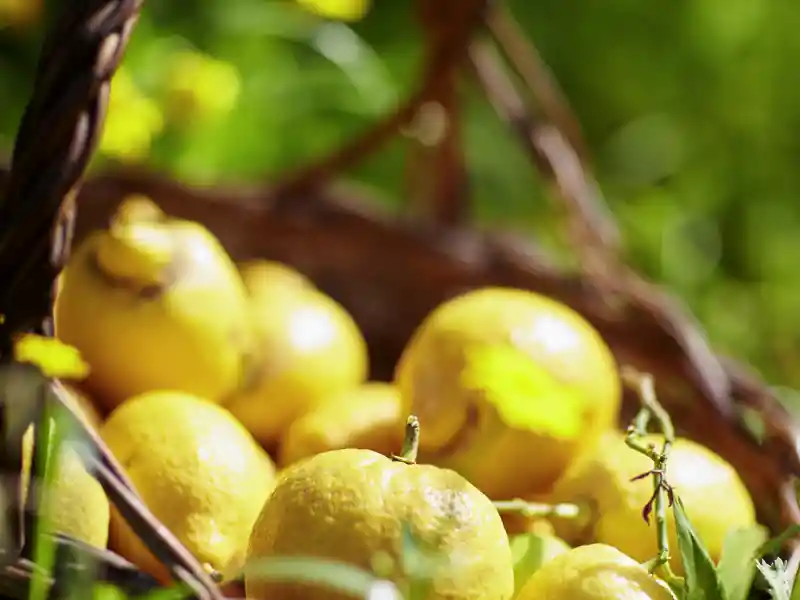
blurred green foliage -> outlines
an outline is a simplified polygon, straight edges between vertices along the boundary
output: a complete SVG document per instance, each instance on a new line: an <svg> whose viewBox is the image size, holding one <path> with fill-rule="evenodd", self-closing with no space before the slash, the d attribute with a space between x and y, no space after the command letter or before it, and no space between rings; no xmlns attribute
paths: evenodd
<svg viewBox="0 0 800 600"><path fill-rule="evenodd" d="M800 50L800 9L779 0L732 0L572 2L514 0L511 7L563 87L584 127L603 189L623 229L628 254L633 264L681 296L704 324L718 349L756 364L776 384L800 388L800 281L794 265L800 253L800 173L793 162L800 156L800 73L793 62ZM189 3L148 1L115 86L106 139L95 169L123 153L192 182L265 180L328 152L391 109L414 85L422 50L409 1L378 0L366 19L353 25L320 21L279 0L195 0ZM525 157L485 102L467 86L466 144L476 215L482 222L525 230L551 245L558 236L548 199ZM8 152L30 87L47 9L27 27L11 27L4 5L35 6L38 0L0 0L0 73L0 152ZM351 175L375 187L388 205L398 207L403 195L404 149L399 141L358 167Z"/></svg>

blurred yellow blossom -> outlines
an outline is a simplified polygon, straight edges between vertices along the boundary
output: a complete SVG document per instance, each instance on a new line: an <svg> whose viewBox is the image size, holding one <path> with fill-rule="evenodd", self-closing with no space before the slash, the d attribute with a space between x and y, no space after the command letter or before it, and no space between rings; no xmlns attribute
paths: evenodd
<svg viewBox="0 0 800 600"><path fill-rule="evenodd" d="M170 119L184 123L216 115L228 114L235 106L239 97L241 86L240 77L236 67L229 63L192 50L183 50L172 55L167 73L166 89L167 103Z"/></svg>
<svg viewBox="0 0 800 600"><path fill-rule="evenodd" d="M24 27L35 24L41 19L43 4L42 0L0 0L0 28L6 25L13 27Z"/></svg>
<svg viewBox="0 0 800 600"><path fill-rule="evenodd" d="M153 138L160 133L164 125L161 109L154 100L144 95L136 85L128 71L123 66L117 72L112 82L107 118L99 149L100 153L122 161L136 161L146 157L150 149Z"/></svg>
<svg viewBox="0 0 800 600"><path fill-rule="evenodd" d="M295 0L299 6L308 11L317 15L330 19L342 21L352 22L360 20L364 17L371 7L371 0Z"/></svg>

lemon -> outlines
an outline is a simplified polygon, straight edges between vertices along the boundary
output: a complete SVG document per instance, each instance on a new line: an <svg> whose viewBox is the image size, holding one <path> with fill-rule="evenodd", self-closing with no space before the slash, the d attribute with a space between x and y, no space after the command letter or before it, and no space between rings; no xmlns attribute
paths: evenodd
<svg viewBox="0 0 800 600"><path fill-rule="evenodd" d="M425 597L430 600L465 599L501 600L510 598L513 592L513 570L508 540L498 513L486 496L455 472L428 465L408 464L390 459L371 450L341 449L318 454L287 467L282 473L274 491L265 504L250 537L248 560L279 556L309 556L341 561L372 570L374 560L381 556L390 558L394 567L379 574L402 585L404 574L400 566L405 527L421 552L428 556L430 591ZM350 596L312 585L258 580L257 572L245 570L246 596L254 600L289 598L297 600L340 600Z"/></svg>
<svg viewBox="0 0 800 600"><path fill-rule="evenodd" d="M304 275L289 265L276 261L260 259L240 262L237 266L249 293L252 297L261 298L268 297L272 294L312 291L316 289L313 283Z"/></svg>
<svg viewBox="0 0 800 600"><path fill-rule="evenodd" d="M484 288L463 294L442 304L423 321L404 350L394 376L405 402L404 411L417 414L426 433L420 451L421 459L457 470L491 497L501 499L548 491L566 467L617 420L621 398L621 386L614 358L599 334L576 312L562 304L533 292L503 288Z"/></svg>
<svg viewBox="0 0 800 600"><path fill-rule="evenodd" d="M122 203L108 231L94 232L77 248L63 272L54 308L56 334L61 340L77 348L91 368L85 387L104 408L111 410L126 398L152 390L174 389L216 400L240 386L246 355L251 349L246 291L236 268L214 236L198 223L167 218L147 199L132 197Z"/></svg>
<svg viewBox="0 0 800 600"><path fill-rule="evenodd" d="M71 406L79 417L83 419L84 423L98 431L103 419L102 415L94 402L86 393L74 386L63 384L66 391L65 399Z"/></svg>
<svg viewBox="0 0 800 600"><path fill-rule="evenodd" d="M666 583L649 574L644 567L615 548L600 543L575 548L548 561L531 576L515 598L524 600L675 600L675 596Z"/></svg>
<svg viewBox="0 0 800 600"><path fill-rule="evenodd" d="M583 503L593 508L594 516L586 526L579 525L580 521L554 520L555 530L571 543L599 542L612 545L640 562L652 559L658 552L654 525L649 527L642 518L642 511L654 491L650 476L636 481L630 480L654 467L651 460L626 446L623 433L608 432L588 458L573 465L554 489L553 500ZM725 536L732 529L756 524L753 502L737 473L726 461L705 447L685 438L678 438L671 451L667 465L667 481L682 500L688 517L714 560L720 559ZM667 510L668 530L672 550L671 566L678 574L682 571L672 510ZM663 438L653 435L645 438L645 443L663 444Z"/></svg>
<svg viewBox="0 0 800 600"><path fill-rule="evenodd" d="M354 388L334 394L322 400L321 404L293 422L284 436L280 449L279 465L289 465L303 458L329 450L348 448L370 449L385 455L399 451L402 445L404 420L401 410L401 400L398 390L390 383L370 382Z"/></svg>
<svg viewBox="0 0 800 600"><path fill-rule="evenodd" d="M101 428L101 435L125 470L143 501L158 519L202 562L223 574L234 573L241 565L250 531L274 483L274 466L269 458L248 433L225 409L209 401L183 393L165 391L147 393L127 400L112 413ZM142 569L165 581L169 578L166 572L114 509L111 518L111 547Z"/></svg>
<svg viewBox="0 0 800 600"><path fill-rule="evenodd" d="M256 373L251 383L225 401L225 405L265 447L274 447L293 421L320 403L325 397L354 387L365 381L368 373L368 359L366 342L353 319L342 306L333 299L309 285L306 290L301 283L277 274L273 268L272 283L267 282L263 270L244 270L243 275L251 300L252 327L258 339L255 363Z"/></svg>
<svg viewBox="0 0 800 600"><path fill-rule="evenodd" d="M55 472L49 488L44 488L39 507L46 516L48 526L52 531L66 535L90 545L100 548L106 548L109 532L110 506L102 486L85 470L79 456L65 443L59 450L58 458L54 464ZM22 470L22 502L26 501L30 485L34 429L31 425L26 431L23 437Z"/></svg>

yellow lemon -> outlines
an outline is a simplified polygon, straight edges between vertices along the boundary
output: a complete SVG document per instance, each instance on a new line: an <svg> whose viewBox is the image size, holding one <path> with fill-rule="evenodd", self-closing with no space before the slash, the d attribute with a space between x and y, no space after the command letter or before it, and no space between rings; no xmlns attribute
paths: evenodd
<svg viewBox="0 0 800 600"><path fill-rule="evenodd" d="M50 486L43 489L39 507L45 515L50 529L96 547L106 548L109 532L110 506L102 486L86 471L78 455L66 444L61 447L55 466L55 471ZM29 426L23 437L22 470L22 499L25 503L30 485L34 428Z"/></svg>
<svg viewBox="0 0 800 600"><path fill-rule="evenodd" d="M85 423L96 430L99 430L103 417L95 403L86 393L74 386L64 385L66 392L66 399L75 410L76 414L83 419Z"/></svg>
<svg viewBox="0 0 800 600"><path fill-rule="evenodd" d="M122 203L108 231L93 232L76 250L62 274L54 309L56 334L61 340L77 348L91 368L85 387L108 411L127 398L150 390L174 389L216 400L239 386L245 369L245 358L252 348L249 328L246 290L234 265L213 235L198 223L168 218L146 199L135 197Z"/></svg>
<svg viewBox="0 0 800 600"><path fill-rule="evenodd" d="M648 573L644 567L615 548L600 543L576 548L551 559L538 569L523 586L516 598L523 600L675 600L675 596L666 583Z"/></svg>
<svg viewBox="0 0 800 600"><path fill-rule="evenodd" d="M652 559L658 553L654 526L648 526L643 519L642 510L654 492L651 477L630 481L635 477L653 468L652 461L626 446L623 433L609 432L586 459L574 464L555 487L552 500L582 503L593 509L593 517L588 523L574 520L554 520L555 530L571 543L599 542L612 545L640 562ZM688 517L714 560L720 559L725 536L732 529L751 526L756 523L754 506L748 492L732 466L710 450L688 439L678 438L671 451L667 465L667 481L682 500ZM668 529L672 551L671 567L678 573L682 572L672 511L668 510ZM654 435L646 437L644 442L663 443L663 438Z"/></svg>
<svg viewBox="0 0 800 600"><path fill-rule="evenodd" d="M369 450L341 449L318 454L287 467L282 473L274 491L265 504L251 535L248 560L282 556L309 556L341 561L372 570L377 557L384 556L384 566L394 565L379 574L402 586L407 574L400 566L404 545L404 527L417 548L427 558L429 591L425 596L428 600L461 599L505 600L512 596L514 583L510 547L498 513L486 496L455 472L428 465L406 464ZM340 600L350 596L312 585L259 580L255 569L245 572L246 596L254 600L289 598L297 600Z"/></svg>
<svg viewBox="0 0 800 600"><path fill-rule="evenodd" d="M577 312L551 299L528 291L503 288L482 288L451 299L434 310L418 328L399 359L395 378L405 402L404 411L417 414L426 432L420 451L421 459L459 471L492 498L502 499L549 490L565 468L617 420L621 398L621 386L614 358L599 334Z"/></svg>
<svg viewBox="0 0 800 600"><path fill-rule="evenodd" d="M295 282L286 284L286 277L276 276L271 284L266 284L262 272L251 270L243 273L251 297L252 325L258 339L255 363L255 373L251 383L225 401L225 405L265 447L273 447L293 421L320 403L323 398L358 385L366 379L368 372L368 358L366 342L353 319L335 300L311 287L304 289ZM284 280L284 285L274 285L277 279Z"/></svg>
<svg viewBox="0 0 800 600"><path fill-rule="evenodd" d="M280 447L279 464L286 466L312 455L335 449L352 448L368 449L384 454L398 452L402 446L404 423L399 392L393 385L377 382L370 382L357 387L335 394L322 400L320 404L292 423L285 434Z"/></svg>
<svg viewBox="0 0 800 600"><path fill-rule="evenodd" d="M270 294L292 293L317 290L313 283L304 275L292 267L281 262L261 259L249 260L238 264L239 271L250 295L256 298L268 298Z"/></svg>
<svg viewBox="0 0 800 600"><path fill-rule="evenodd" d="M125 470L143 501L159 520L202 562L224 574L234 573L241 565L250 531L274 483L274 465L252 437L224 408L203 399L178 392L151 392L127 400L112 413L101 428L101 435ZM168 579L167 573L114 509L111 521L111 547L139 567L164 581Z"/></svg>

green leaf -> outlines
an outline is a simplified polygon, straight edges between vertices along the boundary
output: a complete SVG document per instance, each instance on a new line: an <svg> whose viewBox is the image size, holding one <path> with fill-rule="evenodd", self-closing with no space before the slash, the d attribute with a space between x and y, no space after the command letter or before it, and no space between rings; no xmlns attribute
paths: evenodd
<svg viewBox="0 0 800 600"><path fill-rule="evenodd" d="M112 584L106 583L96 583L92 588L92 600L127 600L127 597L124 591Z"/></svg>
<svg viewBox="0 0 800 600"><path fill-rule="evenodd" d="M676 497L673 506L679 549L685 573L685 585L684 600L728 600L715 566L708 553L691 524L685 512L680 498Z"/></svg>
<svg viewBox="0 0 800 600"><path fill-rule="evenodd" d="M272 581L293 582L315 585L358 598L369 598L376 586L385 587L387 582L380 580L364 569L339 561L311 557L289 556L255 560L244 567L244 574L253 579L258 578Z"/></svg>
<svg viewBox="0 0 800 600"><path fill-rule="evenodd" d="M716 569L721 583L729 600L747 600L756 570L756 560L761 557L757 554L768 537L767 529L761 525L757 526L737 529L730 532L724 542L720 561Z"/></svg>
<svg viewBox="0 0 800 600"><path fill-rule="evenodd" d="M499 344L480 344L467 349L465 353L465 366L460 380L466 388L481 391L488 402L494 406L503 422L512 427L566 440L575 439L582 431L581 400L572 388L560 382L545 369L534 362L531 357L516 347Z"/></svg>
<svg viewBox="0 0 800 600"><path fill-rule="evenodd" d="M533 533L514 535L509 539L511 548L514 567L515 596L531 576L531 575L547 562L556 556L569 551L570 547L562 539L552 536L544 536Z"/></svg>
<svg viewBox="0 0 800 600"><path fill-rule="evenodd" d="M791 591L790 600L800 600L800 577L797 576L797 572L790 574L787 572L786 574L787 580L793 577L793 581L791 584Z"/></svg>
<svg viewBox="0 0 800 600"><path fill-rule="evenodd" d="M785 543L790 539L800 535L800 525L794 524L786 528L782 533L766 542L759 548L757 556L759 558L779 554Z"/></svg>

